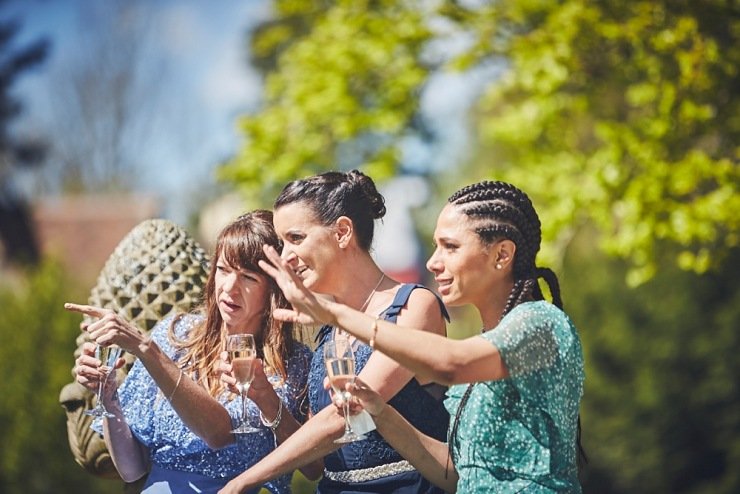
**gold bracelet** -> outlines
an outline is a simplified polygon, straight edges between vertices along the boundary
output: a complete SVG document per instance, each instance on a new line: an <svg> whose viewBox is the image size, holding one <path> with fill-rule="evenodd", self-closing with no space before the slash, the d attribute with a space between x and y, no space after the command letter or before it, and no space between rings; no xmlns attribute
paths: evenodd
<svg viewBox="0 0 740 494"><path fill-rule="evenodd" d="M176 384L171 393L167 399L170 403L171 402L173 397L181 382L184 373L182 369L180 369L179 376L176 382Z"/></svg>
<svg viewBox="0 0 740 494"><path fill-rule="evenodd" d="M371 328L372 332L373 332L372 336L369 341L369 345L374 351L375 347L375 342L378 330L378 318L374 318Z"/></svg>

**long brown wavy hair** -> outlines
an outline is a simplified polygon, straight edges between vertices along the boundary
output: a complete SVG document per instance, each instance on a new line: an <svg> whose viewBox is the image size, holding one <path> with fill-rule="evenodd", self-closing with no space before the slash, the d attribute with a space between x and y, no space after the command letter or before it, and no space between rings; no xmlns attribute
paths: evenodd
<svg viewBox="0 0 740 494"><path fill-rule="evenodd" d="M232 267L260 273L259 260L266 260L263 250L263 245L269 245L280 251L283 245L274 230L272 212L265 210L255 210L239 217L220 231L215 250L212 256L208 279L205 286L204 300L199 312L205 314L205 320L191 331L183 341L173 333L177 317L170 327L169 338L180 354L177 364L215 397L223 391L224 387L215 371L215 365L225 347L226 335L222 329L223 323L216 298L215 278L218 260L222 254L225 261ZM263 328L255 337L259 357L264 359L283 379L287 379L286 360L294 348L293 325L276 320L272 315L274 309L289 307L288 302L271 276L263 275L268 285L269 298L263 312Z"/></svg>

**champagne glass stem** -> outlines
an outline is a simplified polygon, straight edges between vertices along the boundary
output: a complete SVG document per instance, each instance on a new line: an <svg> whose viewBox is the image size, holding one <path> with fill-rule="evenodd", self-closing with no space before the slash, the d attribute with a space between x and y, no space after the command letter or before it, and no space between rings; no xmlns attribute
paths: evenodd
<svg viewBox="0 0 740 494"><path fill-rule="evenodd" d="M104 372L103 377L98 384L98 400L97 407L101 409L104 409L103 402L103 386L105 386L105 381L109 380L108 379L108 373Z"/></svg>
<svg viewBox="0 0 740 494"><path fill-rule="evenodd" d="M352 435L353 433L350 423L349 418L349 400L347 399L343 399L343 405L345 424L345 431L344 435L347 436Z"/></svg>
<svg viewBox="0 0 740 494"><path fill-rule="evenodd" d="M249 384L242 385L241 397L242 403L242 421L241 419L242 424L245 424L247 420L247 399Z"/></svg>
<svg viewBox="0 0 740 494"><path fill-rule="evenodd" d="M113 415L104 407L103 402L103 389L105 385L110 374L110 372L101 371L104 377L100 379L97 390L96 395L96 401L95 406L91 409L85 412L88 415L95 417L112 417Z"/></svg>
<svg viewBox="0 0 740 494"><path fill-rule="evenodd" d="M108 379L110 375L110 370L103 371L104 376L101 380L99 384L98 393L98 405L100 408L102 414L107 417L111 417L112 415L105 407L103 403L103 391Z"/></svg>
<svg viewBox="0 0 740 494"><path fill-rule="evenodd" d="M97 393L97 404L96 406L100 407L102 403L102 395L105 378L104 378L99 381L99 383Z"/></svg>

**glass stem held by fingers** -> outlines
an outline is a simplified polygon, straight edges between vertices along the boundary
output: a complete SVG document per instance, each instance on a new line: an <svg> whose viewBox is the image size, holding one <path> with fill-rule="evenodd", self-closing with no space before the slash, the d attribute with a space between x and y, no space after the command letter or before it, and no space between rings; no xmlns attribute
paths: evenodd
<svg viewBox="0 0 740 494"><path fill-rule="evenodd" d="M85 412L88 415L95 417L106 417L111 418L115 415L105 409L102 397L104 388L115 364L120 357L122 352L121 348L115 345L105 346L97 345L95 353L96 357L102 362L99 370L103 376L99 382L96 398L96 402L95 407Z"/></svg>
<svg viewBox="0 0 740 494"><path fill-rule="evenodd" d="M341 444L365 439L364 435L355 433L352 429L349 417L349 407L351 395L346 389L346 384L354 382L355 376L355 360L349 339L346 337L339 337L332 341L328 341L324 346L324 360L329 381L334 393L338 394L342 400L345 423L345 430L344 435L333 442Z"/></svg>
<svg viewBox="0 0 740 494"><path fill-rule="evenodd" d="M251 384L254 378L257 353L254 337L250 334L236 334L228 336L227 343L227 349L234 376L237 382L237 387L240 394L242 407L241 411L240 424L230 432L237 434L259 432L259 429L250 425L248 418L247 395Z"/></svg>

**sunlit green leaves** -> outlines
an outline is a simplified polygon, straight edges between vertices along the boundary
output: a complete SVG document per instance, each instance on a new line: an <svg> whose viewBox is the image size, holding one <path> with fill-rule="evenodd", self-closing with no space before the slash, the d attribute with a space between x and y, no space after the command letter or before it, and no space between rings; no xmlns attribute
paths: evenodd
<svg viewBox="0 0 740 494"><path fill-rule="evenodd" d="M221 176L268 200L285 181L329 169L361 167L378 179L394 174L399 162L398 141L409 132L429 70L421 60L424 48L431 38L430 19L444 17L456 32L469 35L468 49L446 65L460 70L488 60L503 61L507 68L500 79L491 82L474 110L480 156L467 172L469 179L493 177L512 181L531 194L542 216L544 240L541 263L558 263L574 232L586 223L599 227L601 250L630 261L629 283L637 286L652 277L660 253L655 241L677 244L680 248L673 261L683 268L703 272L719 264L728 249L739 244L738 196L740 143L740 105L737 93L740 58L740 21L725 1L645 1L527 0L468 3L446 2L336 1L279 0L275 4L279 19L260 30L252 45L265 57L274 52L277 62L266 78L264 107L239 122L246 141L235 160L221 170Z"/></svg>
<svg viewBox="0 0 740 494"><path fill-rule="evenodd" d="M398 165L397 141L409 131L411 118L417 110L419 89L426 79L427 71L419 60L419 52L429 36L418 2L376 2L338 1L315 18L308 34L292 43L279 57L277 70L268 75L265 84L265 105L259 113L242 118L240 124L246 141L237 158L222 170L222 178L236 182L249 191L262 191L268 195L287 181L307 174L344 167L360 167L378 179L393 175ZM349 146L353 153L342 153Z"/></svg>
<svg viewBox="0 0 740 494"><path fill-rule="evenodd" d="M682 247L675 263L701 273L719 264L729 248L738 245L740 225L738 185L740 181L737 144L740 133L737 66L740 61L740 22L723 2L701 2L702 8L690 2L637 1L621 4L571 0L551 4L499 2L479 13L500 24L510 33L506 46L509 69L500 81L493 83L482 100L478 120L479 138L485 149L478 166L492 167L496 176L517 183L535 198L543 217L545 245L564 246L556 239L569 236L573 225L593 221L601 229L601 247L609 253L631 261L630 284L640 284L654 275L657 257L656 240L672 242ZM545 261L556 261L563 252L551 249L542 253Z"/></svg>
<svg viewBox="0 0 740 494"><path fill-rule="evenodd" d="M79 332L80 317L63 309L63 302L84 300L84 293L61 268L57 262L45 261L42 265L0 280L0 337L4 343L0 347L0 374L2 378L2 399L0 403L0 433L4 446L0 452L0 492L11 494L61 492L107 492L121 487L90 475L76 464L68 443L64 412L58 400L63 386L73 381L75 339Z"/></svg>

